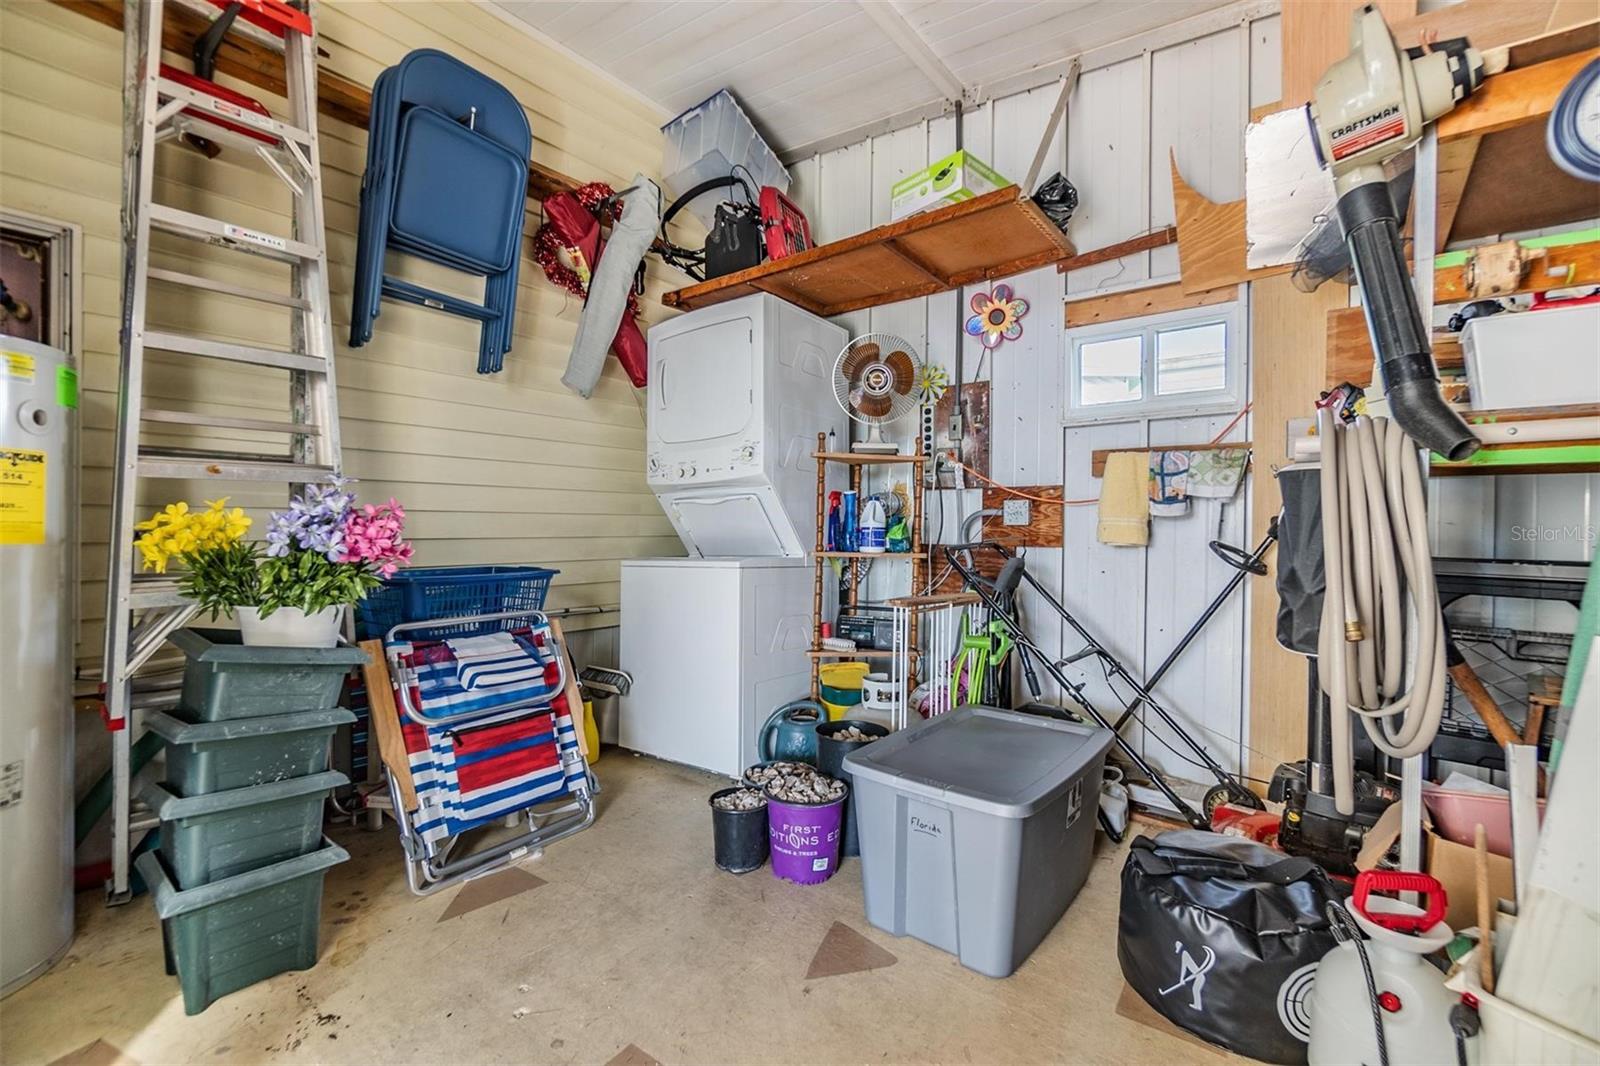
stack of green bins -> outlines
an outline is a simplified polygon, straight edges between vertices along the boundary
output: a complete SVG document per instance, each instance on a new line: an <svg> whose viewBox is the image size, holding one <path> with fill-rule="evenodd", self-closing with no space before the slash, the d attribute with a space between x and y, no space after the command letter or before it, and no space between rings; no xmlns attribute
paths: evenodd
<svg viewBox="0 0 1600 1066"><path fill-rule="evenodd" d="M163 925L167 970L179 977L186 1013L197 1014L224 995L285 971L309 968L316 963L323 875L349 856L322 835L323 802L349 779L328 767L332 734L355 717L337 704L346 674L367 659L357 648L246 647L232 631L187 628L170 637L187 659L179 706L172 714L148 713L145 724L166 742L166 780L144 786L138 796L161 819L159 849L140 856L135 864L149 886Z"/></svg>

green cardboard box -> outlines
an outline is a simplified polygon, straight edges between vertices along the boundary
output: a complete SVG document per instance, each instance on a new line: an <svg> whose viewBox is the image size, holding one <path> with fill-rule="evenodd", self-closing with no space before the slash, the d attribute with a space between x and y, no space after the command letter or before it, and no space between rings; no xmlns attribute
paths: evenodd
<svg viewBox="0 0 1600 1066"><path fill-rule="evenodd" d="M891 188L891 220L898 220L922 211L969 199L1014 184L967 151L957 151L898 181Z"/></svg>

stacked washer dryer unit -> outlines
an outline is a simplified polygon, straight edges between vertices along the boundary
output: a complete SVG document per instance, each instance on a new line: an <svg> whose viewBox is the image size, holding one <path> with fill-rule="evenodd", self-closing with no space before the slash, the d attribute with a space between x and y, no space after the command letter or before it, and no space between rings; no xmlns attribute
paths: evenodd
<svg viewBox="0 0 1600 1066"><path fill-rule="evenodd" d="M816 434L833 430L844 440L846 428L830 387L833 363L848 338L845 330L770 295L758 294L694 311L657 325L649 331L647 480L683 543L688 557L629 561L622 565L621 665L634 676L633 689L620 705L618 740L625 748L733 776L757 759L756 734L770 709L809 691L813 575L806 561L815 544Z"/></svg>

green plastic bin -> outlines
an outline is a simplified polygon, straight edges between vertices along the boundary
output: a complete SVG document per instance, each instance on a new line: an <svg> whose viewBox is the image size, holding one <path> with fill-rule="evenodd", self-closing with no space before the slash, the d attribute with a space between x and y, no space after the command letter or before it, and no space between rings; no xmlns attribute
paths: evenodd
<svg viewBox="0 0 1600 1066"><path fill-rule="evenodd" d="M155 908L162 922L167 973L179 976L186 1015L198 1014L225 995L284 972L311 968L317 961L321 897L325 871L349 858L348 852L330 841L317 851L191 889L178 890L158 853L149 851L135 859L136 868L150 887Z"/></svg>
<svg viewBox="0 0 1600 1066"><path fill-rule="evenodd" d="M355 721L354 713L340 708L208 723L186 723L159 711L145 715L146 726L167 741L167 785L187 798L328 771L330 740L339 726Z"/></svg>
<svg viewBox="0 0 1600 1066"><path fill-rule="evenodd" d="M187 656L178 717L195 722L213 722L337 706L341 689L348 672L366 663L367 655L360 648L338 647L330 649L242 645L238 632L214 629L181 629L168 638Z"/></svg>
<svg viewBox="0 0 1600 1066"><path fill-rule="evenodd" d="M160 850L180 889L192 888L317 850L322 838L323 802L332 791L349 783L347 776L335 771L191 797L179 797L159 783L148 783L138 797L161 818Z"/></svg>

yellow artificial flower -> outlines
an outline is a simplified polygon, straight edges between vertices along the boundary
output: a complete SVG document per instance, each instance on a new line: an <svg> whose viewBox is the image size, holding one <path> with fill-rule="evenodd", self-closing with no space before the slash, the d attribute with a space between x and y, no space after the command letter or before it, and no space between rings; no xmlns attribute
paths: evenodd
<svg viewBox="0 0 1600 1066"><path fill-rule="evenodd" d="M171 560L201 551L225 548L242 539L252 524L241 508L227 509L228 497L208 501L205 511L193 512L184 500L167 506L136 526L143 534L135 543L143 558L145 568L164 573Z"/></svg>

